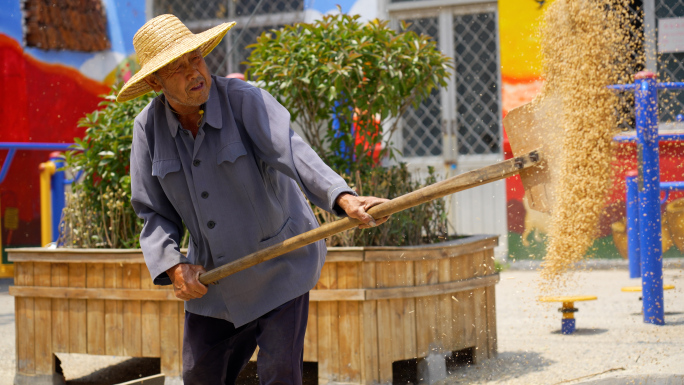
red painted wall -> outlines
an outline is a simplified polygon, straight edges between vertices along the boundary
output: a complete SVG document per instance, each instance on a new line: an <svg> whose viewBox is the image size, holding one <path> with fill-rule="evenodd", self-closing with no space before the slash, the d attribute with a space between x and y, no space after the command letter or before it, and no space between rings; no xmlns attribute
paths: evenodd
<svg viewBox="0 0 684 385"><path fill-rule="evenodd" d="M0 33L0 142L45 142L72 143L74 137L82 137L85 129L77 127L78 120L86 113L96 109L100 100L99 95L109 92L108 86L87 78L77 70L63 65L43 63L25 54L19 42ZM3 227L3 246L40 244L40 225L39 182L38 164L47 160L49 151L18 151L6 179L0 186L0 200L2 216L6 207L17 207L19 211L19 228L11 233ZM0 158L4 160L7 151L1 151Z"/></svg>

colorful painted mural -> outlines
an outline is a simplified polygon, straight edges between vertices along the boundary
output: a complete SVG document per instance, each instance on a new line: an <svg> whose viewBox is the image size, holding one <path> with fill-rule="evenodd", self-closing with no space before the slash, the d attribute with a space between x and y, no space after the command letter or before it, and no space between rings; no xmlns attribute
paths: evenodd
<svg viewBox="0 0 684 385"><path fill-rule="evenodd" d="M144 2L132 2L120 0L103 0L110 50L94 52L81 52L66 50L45 50L35 47L27 47L25 32L27 14L21 7L29 2L17 0L0 0L0 99L0 142L37 142L72 143L74 137L81 137L84 129L77 127L77 122L84 114L97 108L101 95L107 93L113 83L130 78L135 61L133 56L132 37L145 20ZM44 151L18 151L6 178L0 186L0 218L12 218L12 226L6 226L7 221L3 220L2 233L3 247L9 247L40 244L40 214L38 180L38 165L48 159L49 153ZM4 161L6 155L4 150L0 157ZM53 2L42 1L49 6Z"/></svg>
<svg viewBox="0 0 684 385"><path fill-rule="evenodd" d="M45 50L35 47L27 47L26 30L27 17L21 4L62 4L51 0L0 0L0 103L3 112L0 116L0 142L46 142L69 143L84 132L77 126L78 118L98 107L99 95L107 92L113 83L127 80L137 69L132 40L133 35L146 20L145 1L102 0L109 50L95 52L81 52L66 50ZM542 86L539 30L544 11L552 0L498 0L501 56L503 114L533 99ZM48 159L48 152L19 151L7 177L0 187L0 211L3 246L36 245L40 243L38 185L38 164ZM540 258L544 252L546 231L550 219L543 214L530 210L525 206L524 191L518 177L507 180L507 207L510 256L515 259ZM624 248L619 234L625 213L624 195L625 191L624 174L626 170L634 168L636 163L634 145L620 144L615 161L615 178L598 233L595 252L603 257L620 257ZM327 13L342 12L361 15L361 20L370 20L381 15L378 0L304 0L305 20L312 21ZM679 142L661 145L662 163L662 181L684 179L680 166L684 154ZM507 157L513 156L504 137L504 150ZM681 255L676 247L672 247L665 255ZM668 202L682 197L683 193L671 193ZM6 153L0 152L0 159L4 159Z"/></svg>

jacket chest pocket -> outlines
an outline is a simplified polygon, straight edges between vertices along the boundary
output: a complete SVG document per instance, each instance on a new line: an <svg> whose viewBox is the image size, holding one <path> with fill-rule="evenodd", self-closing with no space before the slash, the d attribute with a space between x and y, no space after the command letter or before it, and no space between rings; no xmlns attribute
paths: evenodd
<svg viewBox="0 0 684 385"><path fill-rule="evenodd" d="M248 153L242 142L232 142L223 146L217 153L216 158L217 167L220 173L220 177L225 179L229 184L245 184L253 171L251 161L250 163Z"/></svg>
<svg viewBox="0 0 684 385"><path fill-rule="evenodd" d="M227 162L235 164L238 159L242 156L248 155L244 145L240 142L233 142L227 144L221 149L219 151L217 155L217 164L221 165L220 164L224 162Z"/></svg>
<svg viewBox="0 0 684 385"><path fill-rule="evenodd" d="M152 167L152 175L157 177L165 193L179 214L184 215L183 211L187 208L190 201L190 196L184 174L181 171L182 168L180 159L154 160Z"/></svg>

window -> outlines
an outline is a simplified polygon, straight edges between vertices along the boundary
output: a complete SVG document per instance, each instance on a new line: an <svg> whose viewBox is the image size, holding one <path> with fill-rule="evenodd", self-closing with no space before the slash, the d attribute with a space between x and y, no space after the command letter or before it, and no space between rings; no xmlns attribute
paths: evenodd
<svg viewBox="0 0 684 385"><path fill-rule="evenodd" d="M404 157L421 157L442 156L447 161L454 161L456 156L487 155L499 155L501 151L502 134L501 123L501 102L498 29L496 7L488 4L464 7L414 8L399 4L390 8L393 19L410 23L409 30L432 37L447 56L453 57L454 73L446 90L436 90L416 108L410 108L402 118L402 151ZM394 0L393 3L408 3L412 2Z"/></svg>
<svg viewBox="0 0 684 385"><path fill-rule="evenodd" d="M663 82L668 82L672 81L679 82L684 80L684 52L668 52L666 53L659 53L657 57L658 73L658 81ZM670 91L664 90L659 93L659 118L661 122L671 122L675 120L677 115L684 113L684 92L680 91ZM684 3L680 0L656 0L655 8L656 18L680 18L684 17Z"/></svg>

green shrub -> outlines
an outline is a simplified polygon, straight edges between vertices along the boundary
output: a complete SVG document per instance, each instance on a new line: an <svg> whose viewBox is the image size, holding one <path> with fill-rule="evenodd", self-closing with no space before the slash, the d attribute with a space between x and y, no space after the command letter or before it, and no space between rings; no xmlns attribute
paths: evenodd
<svg viewBox="0 0 684 385"><path fill-rule="evenodd" d="M358 22L359 17L336 13L310 24L302 23L263 33L258 39L247 62L250 79L256 79L290 111L292 120L301 124L304 136L325 162L342 175L362 194L393 198L422 186L414 181L404 165L387 168L377 165L382 157L395 158L391 137L399 126L400 118L411 105L417 106L437 86L445 87L452 67L449 59L440 52L432 38L409 31L400 33L389 28L387 21L374 21L364 24ZM441 240L446 232L446 212L444 200L439 200L393 215L392 222L377 229L351 231L329 238L329 244L334 246L411 245ZM324 223L336 219L331 215L316 209L319 220ZM436 181L433 169L424 185Z"/></svg>
<svg viewBox="0 0 684 385"><path fill-rule="evenodd" d="M84 138L74 138L76 144L74 150L66 153L66 168L75 173L82 172L82 176L78 182L73 184L71 193L67 195L67 201L60 230L60 244L66 247L79 247L138 248L142 221L136 216L130 203L131 188L130 184L129 163L134 119L155 95L151 93L139 98L123 103L116 102L117 87L113 87L109 95L103 95L104 99L100 104L101 108L88 114L79 121L79 127L86 127Z"/></svg>

